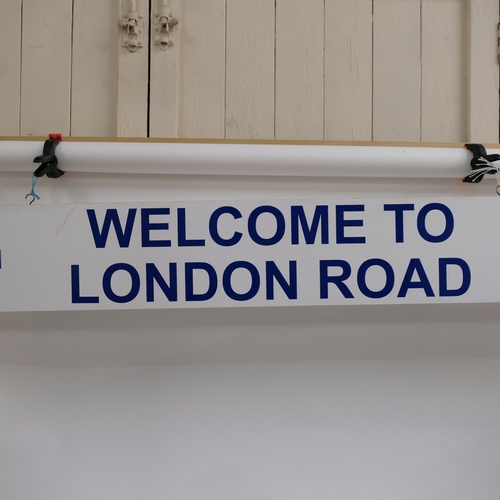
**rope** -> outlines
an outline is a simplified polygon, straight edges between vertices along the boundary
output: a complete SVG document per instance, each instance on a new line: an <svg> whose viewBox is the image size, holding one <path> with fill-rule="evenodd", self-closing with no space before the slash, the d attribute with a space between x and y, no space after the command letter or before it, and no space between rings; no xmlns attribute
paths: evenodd
<svg viewBox="0 0 500 500"><path fill-rule="evenodd" d="M31 195L38 200L40 200L40 197L36 194L34 190L38 180L38 177L35 177L33 174L32 179L32 185L31 190L29 194Z"/></svg>
<svg viewBox="0 0 500 500"><path fill-rule="evenodd" d="M30 196L34 197L30 203L30 206L36 198L36 200L40 200L40 197L36 194L35 189L36 184L38 180L38 176L37 178L34 174L32 177L32 184L31 191L26 195L25 199L26 199Z"/></svg>

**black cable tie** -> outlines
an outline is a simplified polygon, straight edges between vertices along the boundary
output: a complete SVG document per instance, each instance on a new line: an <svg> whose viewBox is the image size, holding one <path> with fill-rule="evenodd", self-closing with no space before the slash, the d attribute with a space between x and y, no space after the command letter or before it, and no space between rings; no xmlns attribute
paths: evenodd
<svg viewBox="0 0 500 500"><path fill-rule="evenodd" d="M490 164L500 160L500 154L487 154L486 148L481 144L465 144L465 146L473 155L471 162L472 171L463 179L463 182L470 183L478 183L482 181L485 175L493 175L498 174L499 168Z"/></svg>

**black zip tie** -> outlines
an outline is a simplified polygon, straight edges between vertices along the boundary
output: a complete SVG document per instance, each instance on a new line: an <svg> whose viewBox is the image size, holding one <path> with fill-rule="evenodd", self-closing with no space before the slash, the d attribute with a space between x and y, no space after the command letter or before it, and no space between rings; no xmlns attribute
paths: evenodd
<svg viewBox="0 0 500 500"><path fill-rule="evenodd" d="M474 154L471 163L472 170L463 180L463 182L470 183L478 183L482 181L485 175L498 175L500 172L500 166L492 164L500 160L500 154L487 154L486 148L480 144L466 144L465 147Z"/></svg>

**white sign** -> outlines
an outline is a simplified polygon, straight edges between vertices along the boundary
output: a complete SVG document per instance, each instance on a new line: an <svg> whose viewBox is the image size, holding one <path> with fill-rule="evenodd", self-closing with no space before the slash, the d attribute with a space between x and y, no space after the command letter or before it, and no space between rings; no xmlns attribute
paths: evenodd
<svg viewBox="0 0 500 500"><path fill-rule="evenodd" d="M72 205L0 206L0 311L174 308L372 304L396 304L500 302L498 259L500 244L499 216L500 204L498 197L483 198L327 200L136 203Z"/></svg>

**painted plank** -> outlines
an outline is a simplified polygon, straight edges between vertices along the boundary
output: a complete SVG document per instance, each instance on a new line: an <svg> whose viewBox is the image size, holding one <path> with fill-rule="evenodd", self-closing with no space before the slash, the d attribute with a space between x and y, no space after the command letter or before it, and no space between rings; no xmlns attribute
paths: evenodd
<svg viewBox="0 0 500 500"><path fill-rule="evenodd" d="M274 69L275 47L275 0L227 0L226 99L226 137L244 139L274 139Z"/></svg>
<svg viewBox="0 0 500 500"><path fill-rule="evenodd" d="M180 52L179 61L178 122L178 137L217 138L224 138L224 111L225 89L225 0L184 0L180 3L179 24L179 48Z"/></svg>
<svg viewBox="0 0 500 500"><path fill-rule="evenodd" d="M74 0L73 44L72 91L71 126L71 135L83 137L90 136L96 137L114 136L116 132L116 122L117 116L116 99L118 72L117 32L116 28L117 12L115 0Z"/></svg>
<svg viewBox="0 0 500 500"><path fill-rule="evenodd" d="M118 81L117 104L117 136L122 137L147 137L148 127L148 52L149 26L146 5L144 0L122 0L119 11L119 18L124 19L129 11L138 13L142 28L143 45L133 52L122 44L122 29L117 37L118 51Z"/></svg>
<svg viewBox="0 0 500 500"><path fill-rule="evenodd" d="M0 136L19 136L20 87L21 41L21 0L13 0L6 3L2 8L2 28L0 31L0 46L4 48L0 53L0 87L2 90L0 93Z"/></svg>
<svg viewBox="0 0 500 500"><path fill-rule="evenodd" d="M466 56L464 30L466 10L465 3L461 0L438 1L432 0L422 0L422 128L421 132L423 141L465 141L466 118L465 113Z"/></svg>
<svg viewBox="0 0 500 500"><path fill-rule="evenodd" d="M325 5L325 140L371 140L372 136L372 13L372 0L326 0Z"/></svg>
<svg viewBox="0 0 500 500"><path fill-rule="evenodd" d="M421 73L420 0L374 0L373 110L373 139L393 141L420 141Z"/></svg>
<svg viewBox="0 0 500 500"><path fill-rule="evenodd" d="M177 112L179 76L179 32L181 26L174 26L166 33L161 30L159 22L162 14L167 14L178 19L179 15L179 0L153 0L152 5L151 17L153 21L151 41L150 78L150 137L178 137L178 116Z"/></svg>
<svg viewBox="0 0 500 500"><path fill-rule="evenodd" d="M466 142L499 142L499 70L497 54L497 36L496 32L499 15L498 8L498 0L467 0L467 6L466 19L468 20L467 47L468 62L467 67L468 78L467 83L467 113Z"/></svg>
<svg viewBox="0 0 500 500"><path fill-rule="evenodd" d="M61 133L69 136L70 130L71 49L72 25L72 0L23 0L23 7L21 102L21 135L45 135L49 133Z"/></svg>
<svg viewBox="0 0 500 500"><path fill-rule="evenodd" d="M276 0L276 118L275 137L279 139L323 139L324 81L324 0Z"/></svg>

